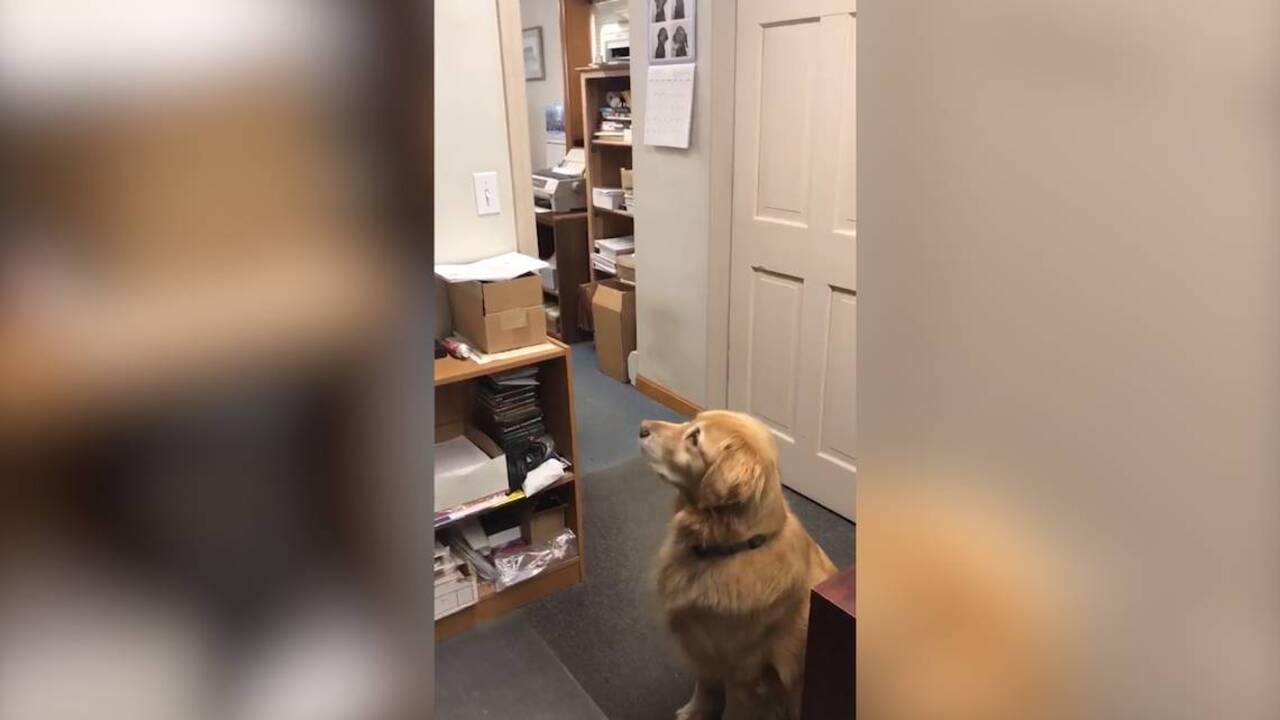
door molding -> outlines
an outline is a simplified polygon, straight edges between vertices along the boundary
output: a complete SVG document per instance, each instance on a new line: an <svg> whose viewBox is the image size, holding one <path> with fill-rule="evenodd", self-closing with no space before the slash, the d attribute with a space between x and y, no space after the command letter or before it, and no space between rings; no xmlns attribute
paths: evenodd
<svg viewBox="0 0 1280 720"><path fill-rule="evenodd" d="M709 171L708 175L710 207L709 220L707 296L707 347L706 406L712 408L728 407L730 294L731 269L736 73L735 75L738 0L717 0L710 21L711 42L708 57L711 93Z"/></svg>

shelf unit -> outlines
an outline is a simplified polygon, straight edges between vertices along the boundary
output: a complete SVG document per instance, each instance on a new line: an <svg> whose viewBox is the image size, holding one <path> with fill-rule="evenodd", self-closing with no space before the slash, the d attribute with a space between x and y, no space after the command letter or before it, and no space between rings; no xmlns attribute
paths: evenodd
<svg viewBox="0 0 1280 720"><path fill-rule="evenodd" d="M548 331L558 340L571 344L584 338L579 323L579 286L590 281L590 242L588 238L588 212L584 210L564 213L539 213L535 216L537 232L539 257L547 261L554 253L556 260L556 291L549 291L544 288L544 296L554 301L560 312L559 331L554 330L552 322L548 321Z"/></svg>
<svg viewBox="0 0 1280 720"><path fill-rule="evenodd" d="M545 349L520 357L484 365L448 357L435 360L435 402L437 438L449 435L460 425L471 421L475 413L474 381L481 377L532 365L540 367L538 392L546 426L560 453L572 462L574 472L579 466L572 379L572 362L568 347L552 339ZM563 500L566 507L566 525L577 535L577 556L562 562L523 582L497 592L489 583L480 583L478 602L471 606L435 621L435 638L438 642L463 632L480 623L499 617L520 607L582 582L585 576L581 489L577 473L571 473L534 497L539 498L553 495ZM511 500L497 507L506 508L534 501L529 498ZM474 513L478 515L493 511L496 507Z"/></svg>
<svg viewBox="0 0 1280 720"><path fill-rule="evenodd" d="M630 90L630 72L628 67L580 68L584 138L587 159L586 194L588 205L588 248L593 253L595 240L626 235L634 235L634 218L629 212L596 207L593 202L595 187L621 187L621 168L633 168L631 142L611 140L596 140L594 136L601 123L600 110L609 91ZM592 265L590 269L592 281L611 278L615 276Z"/></svg>

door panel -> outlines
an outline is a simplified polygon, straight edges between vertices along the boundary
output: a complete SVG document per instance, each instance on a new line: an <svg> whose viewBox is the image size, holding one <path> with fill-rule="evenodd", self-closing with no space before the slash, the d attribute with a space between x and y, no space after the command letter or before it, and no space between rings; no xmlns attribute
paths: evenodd
<svg viewBox="0 0 1280 720"><path fill-rule="evenodd" d="M821 419L819 451L822 456L829 461L843 464L851 470L854 462L854 439L856 432L856 417L854 411L856 404L855 386L856 338L856 296L850 291L831 288L826 347L827 351L822 384L823 407Z"/></svg>
<svg viewBox="0 0 1280 720"><path fill-rule="evenodd" d="M780 446L784 483L849 518L854 517L855 396L856 234L854 95L855 22L853 0L739 0L736 59L733 230L731 269L729 407L750 412L769 424Z"/></svg>
<svg viewBox="0 0 1280 720"><path fill-rule="evenodd" d="M748 411L770 424L789 441L795 425L797 353L800 339L798 325L802 308L803 283L797 279L761 270L753 273L753 291L750 306L750 357L748 361Z"/></svg>
<svg viewBox="0 0 1280 720"><path fill-rule="evenodd" d="M808 110L812 105L813 79L817 61L816 38L819 30L817 21L777 24L761 28L759 101L756 106L759 117L759 176L756 214L760 218L775 218L807 225L809 197L808 185L811 172L812 130L811 116Z"/></svg>

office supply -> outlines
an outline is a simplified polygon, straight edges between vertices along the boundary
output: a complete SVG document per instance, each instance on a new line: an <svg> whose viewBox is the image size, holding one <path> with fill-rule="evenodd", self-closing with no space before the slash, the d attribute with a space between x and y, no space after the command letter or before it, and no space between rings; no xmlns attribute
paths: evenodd
<svg viewBox="0 0 1280 720"><path fill-rule="evenodd" d="M693 102L693 90L695 65L690 63L672 65L650 66L648 70L645 110L644 143L650 145L687 149L689 145Z"/></svg>
<svg viewBox="0 0 1280 720"><path fill-rule="evenodd" d="M623 236L621 237L600 239L595 241L596 250L602 256L612 261L616 261L622 256L635 253L635 241L634 236Z"/></svg>
<svg viewBox="0 0 1280 720"><path fill-rule="evenodd" d="M616 268L617 279L634 285L636 274L636 258L634 252L618 256L615 262Z"/></svg>
<svg viewBox="0 0 1280 720"><path fill-rule="evenodd" d="M620 209L622 205L624 192L621 188L607 187L595 187L593 190L592 200L595 207L609 209Z"/></svg>
<svg viewBox="0 0 1280 720"><path fill-rule="evenodd" d="M609 276L615 276L617 272L615 261L605 256L598 253L593 253L591 261L593 268Z"/></svg>
<svg viewBox="0 0 1280 720"><path fill-rule="evenodd" d="M550 486L564 476L567 465L564 461L553 457L546 460L528 473L524 481L522 488L525 493L526 497L531 497L543 489Z"/></svg>
<svg viewBox="0 0 1280 720"><path fill-rule="evenodd" d="M536 171L532 175L532 181L535 207L556 212L568 212L586 208L586 184L585 175L586 163L585 150L581 148L573 148L568 150L561 162L554 167Z"/></svg>
<svg viewBox="0 0 1280 720"><path fill-rule="evenodd" d="M437 264L434 269L436 274L450 283L471 281L490 282L510 280L529 273L533 273L546 266L545 261L516 252L511 252L465 264Z"/></svg>
<svg viewBox="0 0 1280 720"><path fill-rule="evenodd" d="M435 449L434 484L435 489L434 506L437 513L473 499L508 489L507 460L501 448L491 439L482 432L472 427L461 427L458 432L437 442Z"/></svg>

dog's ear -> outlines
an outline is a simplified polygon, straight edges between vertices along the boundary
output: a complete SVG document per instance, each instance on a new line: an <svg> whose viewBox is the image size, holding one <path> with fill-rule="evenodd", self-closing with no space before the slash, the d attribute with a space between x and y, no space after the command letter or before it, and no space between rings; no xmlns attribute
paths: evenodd
<svg viewBox="0 0 1280 720"><path fill-rule="evenodd" d="M769 472L766 462L753 448L740 437L731 437L722 444L718 458L706 472L696 494L697 504L704 509L745 502L756 499L763 493Z"/></svg>

